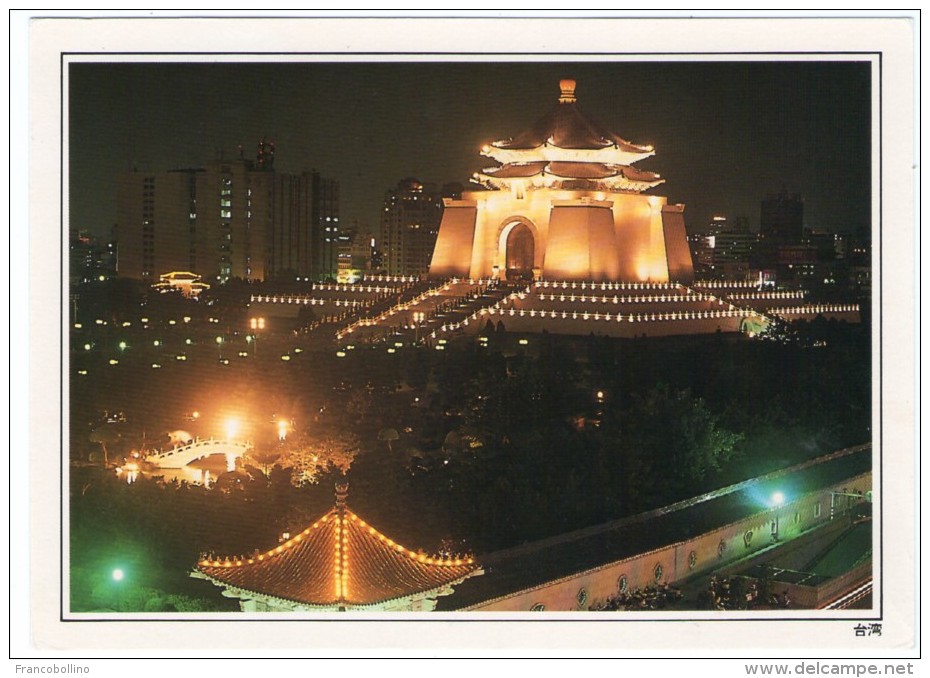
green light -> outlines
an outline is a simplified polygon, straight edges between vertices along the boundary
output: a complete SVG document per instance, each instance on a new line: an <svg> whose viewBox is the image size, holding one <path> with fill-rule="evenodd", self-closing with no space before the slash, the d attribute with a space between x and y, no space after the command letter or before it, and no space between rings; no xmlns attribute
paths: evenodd
<svg viewBox="0 0 930 678"><path fill-rule="evenodd" d="M120 341L118 345L119 349L121 350L125 350L127 347L127 343L124 341Z"/></svg>
<svg viewBox="0 0 930 678"><path fill-rule="evenodd" d="M784 494L781 492L775 492L772 496L772 501L775 506L780 506L784 504L785 498Z"/></svg>
<svg viewBox="0 0 930 678"><path fill-rule="evenodd" d="M123 569L117 568L112 571L112 579L117 582L123 581L125 575Z"/></svg>

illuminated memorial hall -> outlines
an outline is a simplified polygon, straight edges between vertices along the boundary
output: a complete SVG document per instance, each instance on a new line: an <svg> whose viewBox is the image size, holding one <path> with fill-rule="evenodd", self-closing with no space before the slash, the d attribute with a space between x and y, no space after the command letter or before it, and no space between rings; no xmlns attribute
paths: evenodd
<svg viewBox="0 0 930 678"><path fill-rule="evenodd" d="M465 192L461 200L447 199L430 271L436 277L572 280L649 282L692 281L693 271L683 219L684 205L669 205L665 197L642 194L665 182L658 174L634 168L634 164L655 154L654 148L631 143L584 117L576 102L574 80L563 80L557 106L526 131L510 139L496 141L482 149L482 154L502 164L476 173L474 180L489 190Z"/></svg>

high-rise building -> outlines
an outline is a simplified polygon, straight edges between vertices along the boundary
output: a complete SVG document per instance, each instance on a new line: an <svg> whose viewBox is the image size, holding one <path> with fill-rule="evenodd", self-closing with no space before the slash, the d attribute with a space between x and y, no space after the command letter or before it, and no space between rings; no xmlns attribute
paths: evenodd
<svg viewBox="0 0 930 678"><path fill-rule="evenodd" d="M86 231L73 230L69 235L69 278L72 285L76 285L92 281L101 281L114 277L116 270L116 259L117 245L113 238L103 238L97 237Z"/></svg>
<svg viewBox="0 0 930 678"><path fill-rule="evenodd" d="M761 202L760 235L765 240L773 241L777 244L792 244L800 242L803 235L803 202L800 194L789 194L785 189L781 193L769 196Z"/></svg>
<svg viewBox="0 0 930 678"><path fill-rule="evenodd" d="M310 187L312 195L311 224L311 233L314 246L313 268L312 277L318 280L335 280L337 276L339 247L342 240L339 219L339 185L337 181L323 178L314 170L310 176Z"/></svg>
<svg viewBox="0 0 930 678"><path fill-rule="evenodd" d="M354 283L366 275L380 270L380 261L377 255L377 237L370 227L360 225L357 220L351 228L340 230L339 241L338 268L337 283Z"/></svg>
<svg viewBox="0 0 930 678"><path fill-rule="evenodd" d="M433 184L425 184L412 177L399 182L396 188L387 191L384 198L381 226L381 241L384 254L383 264L389 275L426 275L435 244L442 213L442 195Z"/></svg>
<svg viewBox="0 0 930 678"><path fill-rule="evenodd" d="M704 232L689 238L696 273L703 277L727 279L743 279L749 274L754 254L757 248L758 236L749 230L749 220L744 217L737 217L733 222L722 216L715 216Z"/></svg>
<svg viewBox="0 0 930 678"><path fill-rule="evenodd" d="M335 233L338 228L338 184L314 172L295 175L281 173L274 170L274 145L261 140L255 161L240 157L234 160L220 159L203 167L159 172L129 172L118 177L119 276L154 281L169 271L191 271L208 280L223 282L232 278L251 280L294 277L313 279L334 278L337 267Z"/></svg>

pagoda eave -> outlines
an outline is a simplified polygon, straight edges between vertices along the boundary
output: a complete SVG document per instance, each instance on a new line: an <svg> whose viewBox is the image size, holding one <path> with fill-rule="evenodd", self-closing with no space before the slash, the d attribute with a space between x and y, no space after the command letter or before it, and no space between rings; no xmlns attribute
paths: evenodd
<svg viewBox="0 0 930 678"><path fill-rule="evenodd" d="M649 146L624 148L612 143L601 148L564 148L548 142L532 148L510 148L498 145L502 142L496 142L482 148L481 154L503 164L543 161L556 162L593 162L605 164L630 165L655 155L655 151Z"/></svg>
<svg viewBox="0 0 930 678"><path fill-rule="evenodd" d="M473 179L476 183L493 190L510 190L517 187L537 189L552 188L614 191L641 192L645 191L665 183L665 179L645 180L633 180L620 173L613 176L599 178L562 176L543 171L529 176L501 177L483 172L476 173Z"/></svg>

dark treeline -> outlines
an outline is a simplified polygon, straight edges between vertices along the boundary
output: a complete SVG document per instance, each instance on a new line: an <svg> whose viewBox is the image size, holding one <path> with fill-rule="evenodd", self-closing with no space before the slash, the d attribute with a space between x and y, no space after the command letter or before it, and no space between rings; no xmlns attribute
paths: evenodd
<svg viewBox="0 0 930 678"><path fill-rule="evenodd" d="M212 368L181 381L160 375L175 404L201 391L239 393L242 400L290 412L307 429L349 433L358 451L348 473L350 507L381 530L408 547L435 551L441 547L483 553L656 507L871 438L871 351L869 327L819 321L776 329L767 340L720 336L619 340L598 337L529 336L525 345L507 331L453 339L443 351L406 347L391 356L382 349L358 348L340 362L324 351L292 362L251 362L235 371ZM114 586L99 579L111 561L134 557L155 602L119 603L139 607L230 609L213 586L186 578L200 551L234 555L273 546L282 532L299 530L333 506L333 482L343 474L337 468L323 469L312 484L294 482L294 471L270 457L221 479L214 488L159 483L146 477L130 485L98 467L74 467L71 485L72 604L79 610L104 605ZM72 422L72 441L83 449L94 449L86 421ZM81 397L82 411L92 412L96 387L77 385L71 398Z"/></svg>

